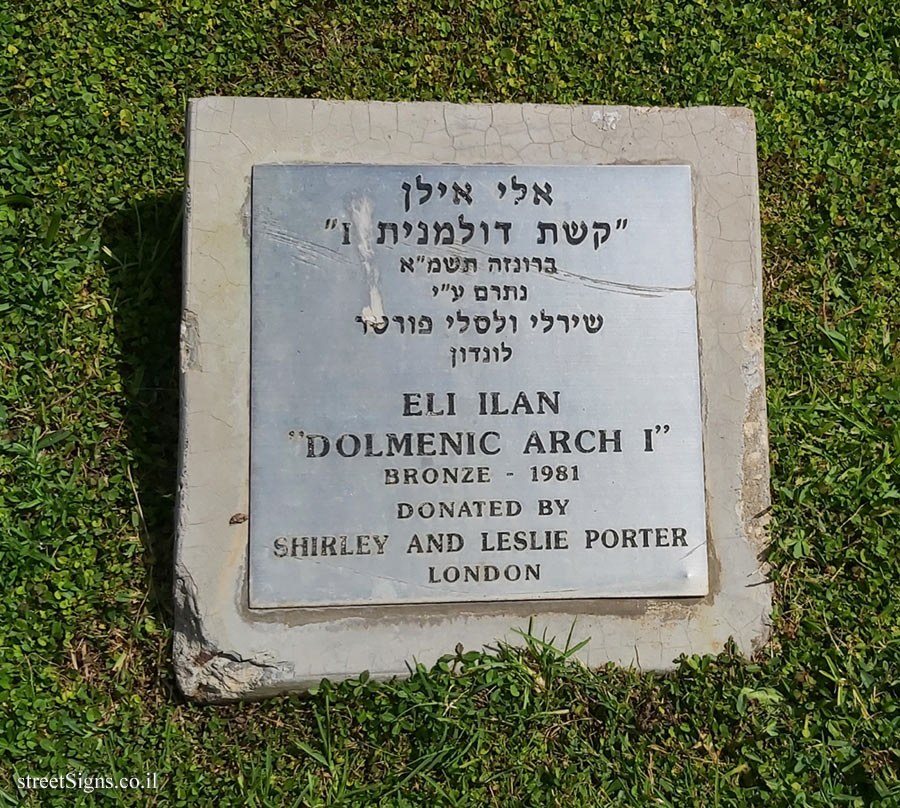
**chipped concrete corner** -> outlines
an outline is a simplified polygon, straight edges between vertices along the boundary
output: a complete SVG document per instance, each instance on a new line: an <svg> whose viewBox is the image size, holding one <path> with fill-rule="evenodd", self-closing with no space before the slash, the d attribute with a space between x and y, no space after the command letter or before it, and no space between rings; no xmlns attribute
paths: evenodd
<svg viewBox="0 0 900 808"><path fill-rule="evenodd" d="M258 658L247 658L234 651L219 649L204 633L204 627L196 597L196 588L189 573L182 569L176 569L175 582L175 612L178 629L174 641L173 654L179 686L185 694L202 701L225 701L234 699L236 694L278 692L279 682L293 673L293 666L287 662L279 662Z"/></svg>
<svg viewBox="0 0 900 808"><path fill-rule="evenodd" d="M769 494L768 441L764 390L761 275L755 129L752 113L745 109L704 107L686 109L542 105L349 102L214 97L189 103L182 341L182 411L175 586L176 626L174 657L179 686L190 699L219 702L305 689L323 678L344 679L367 670L378 680L405 675L413 660L429 665L460 643L469 649L519 639L516 628L556 636L591 637L578 655L587 666L611 662L651 670L671 669L680 654L720 652L730 637L748 655L767 641L772 593L763 561ZM703 598L508 602L249 610L247 587L248 521L233 517L249 513L250 252L247 233L247 202L254 163L327 163L424 164L435 163L536 165L691 164L693 180L710 581L710 593Z"/></svg>

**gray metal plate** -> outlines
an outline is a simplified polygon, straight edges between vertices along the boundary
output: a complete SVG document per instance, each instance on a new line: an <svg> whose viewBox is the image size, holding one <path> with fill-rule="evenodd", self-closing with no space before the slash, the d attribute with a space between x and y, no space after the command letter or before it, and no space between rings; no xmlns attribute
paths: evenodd
<svg viewBox="0 0 900 808"><path fill-rule="evenodd" d="M424 602L704 595L708 587L690 167L684 166L497 167L491 166L256 165L252 184L250 606L255 608Z"/></svg>

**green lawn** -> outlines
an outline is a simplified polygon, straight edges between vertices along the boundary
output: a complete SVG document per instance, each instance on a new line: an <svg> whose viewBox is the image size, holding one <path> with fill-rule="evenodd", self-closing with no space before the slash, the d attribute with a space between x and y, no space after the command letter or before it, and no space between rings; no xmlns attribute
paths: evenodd
<svg viewBox="0 0 900 808"><path fill-rule="evenodd" d="M9 0L0 6L0 805L124 804L129 805L637 806L900 805L900 189L900 25L893 2L868 0L817 2L552 2L349 0L310 3L119 0ZM406 681L382 686L360 680L252 705L199 708L177 695L171 665L171 556L177 424L177 369L185 100L210 94L382 99L750 106L758 122L773 500L771 560L776 588L774 640L751 664L735 655L683 659L676 674L662 678L612 668L590 672L534 641L529 649L455 655ZM133 775L158 772L157 791L30 791L16 789L16 776Z"/></svg>

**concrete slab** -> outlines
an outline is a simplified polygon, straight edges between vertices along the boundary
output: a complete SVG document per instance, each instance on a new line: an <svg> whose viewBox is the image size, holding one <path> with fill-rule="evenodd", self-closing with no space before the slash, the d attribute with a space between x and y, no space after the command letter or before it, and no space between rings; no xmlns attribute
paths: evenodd
<svg viewBox="0 0 900 808"><path fill-rule="evenodd" d="M564 638L575 620L574 636L592 638L578 655L588 666L612 662L665 671L681 653L717 653L731 637L748 654L768 638L771 588L759 556L764 547L769 475L763 364L761 272L755 133L753 114L746 109L705 107L688 109L576 106L354 102L216 97L194 100L189 104L182 340L182 420L175 580L176 632L174 651L178 682L186 696L203 701L226 701L305 689L325 677L337 680L368 670L375 679L403 676L413 659L428 665L460 643L470 650L504 640L514 643L533 617L533 630ZM275 163L451 164L572 165L689 165L692 179L709 591L704 597L599 598L303 607L250 609L249 593L250 431L250 199L252 166Z"/></svg>

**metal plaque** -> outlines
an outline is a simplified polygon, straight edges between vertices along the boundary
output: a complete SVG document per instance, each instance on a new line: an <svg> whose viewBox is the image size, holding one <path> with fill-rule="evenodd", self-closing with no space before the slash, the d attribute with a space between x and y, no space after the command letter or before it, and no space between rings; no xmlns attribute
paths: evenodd
<svg viewBox="0 0 900 808"><path fill-rule="evenodd" d="M569 598L701 596L708 587L691 181L689 166L514 166L256 165L252 178L250 568L251 608Z"/></svg>

